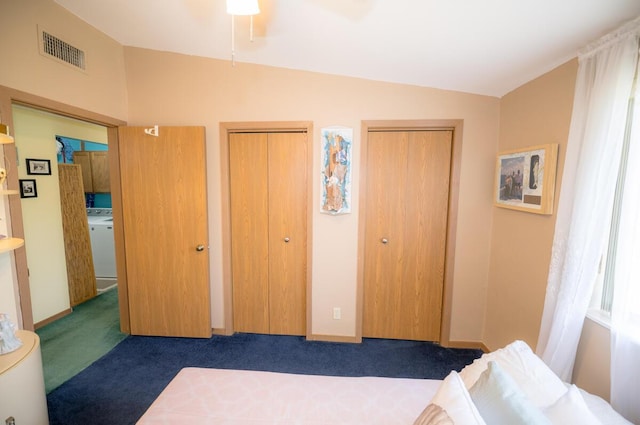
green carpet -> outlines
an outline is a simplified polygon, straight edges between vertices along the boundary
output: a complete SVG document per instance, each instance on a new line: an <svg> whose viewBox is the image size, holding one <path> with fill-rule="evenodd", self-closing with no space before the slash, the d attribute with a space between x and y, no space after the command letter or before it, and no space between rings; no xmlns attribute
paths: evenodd
<svg viewBox="0 0 640 425"><path fill-rule="evenodd" d="M49 393L60 385L80 372L108 352L127 336L120 331L117 287L101 294L94 298L75 307L72 313L35 331L40 336L46 392Z"/></svg>

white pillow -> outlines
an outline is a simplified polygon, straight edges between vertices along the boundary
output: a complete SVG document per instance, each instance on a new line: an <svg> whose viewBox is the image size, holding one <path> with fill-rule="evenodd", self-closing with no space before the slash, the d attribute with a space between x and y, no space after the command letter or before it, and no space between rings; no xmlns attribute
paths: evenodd
<svg viewBox="0 0 640 425"><path fill-rule="evenodd" d="M487 368L469 391L473 402L487 424L496 425L552 425L542 412L529 401L510 376L494 361L490 361Z"/></svg>
<svg viewBox="0 0 640 425"><path fill-rule="evenodd" d="M567 387L555 374L531 349L524 341L517 340L503 348L490 353L486 353L480 358L475 360L472 364L467 366L460 372L460 376L469 390L485 370L489 361L495 361L516 383L531 403L540 408L548 406L553 403L566 393Z"/></svg>
<svg viewBox="0 0 640 425"><path fill-rule="evenodd" d="M486 425L478 411L474 405L464 384L457 372L452 371L443 381L430 403L440 406L447 414L456 425Z"/></svg>
<svg viewBox="0 0 640 425"><path fill-rule="evenodd" d="M544 414L550 419L553 425L603 425L590 410L584 400L577 386L572 385L566 393L552 405L543 409Z"/></svg>

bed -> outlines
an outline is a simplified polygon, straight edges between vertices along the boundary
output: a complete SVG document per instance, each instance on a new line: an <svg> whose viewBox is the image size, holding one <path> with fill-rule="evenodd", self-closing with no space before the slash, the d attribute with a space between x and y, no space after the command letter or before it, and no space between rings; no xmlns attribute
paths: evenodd
<svg viewBox="0 0 640 425"><path fill-rule="evenodd" d="M367 377L319 376L257 371L193 368L183 368L156 399L139 421L139 425L184 423L193 424L257 425L272 424L336 424L425 425L521 423L552 424L588 424L626 425L631 424L618 414L602 399L561 381L521 340L501 349L484 355L459 372L453 371L443 380Z"/></svg>

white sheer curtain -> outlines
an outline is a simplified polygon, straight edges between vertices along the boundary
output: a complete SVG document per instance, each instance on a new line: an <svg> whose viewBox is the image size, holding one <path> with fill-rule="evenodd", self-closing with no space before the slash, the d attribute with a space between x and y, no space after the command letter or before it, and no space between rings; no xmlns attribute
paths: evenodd
<svg viewBox="0 0 640 425"><path fill-rule="evenodd" d="M631 123L628 157L624 182L619 225L620 231L617 242L614 279L614 293L612 306L611 377L611 402L614 408L635 424L640 422L640 251L640 91L636 82L635 99L636 104Z"/></svg>
<svg viewBox="0 0 640 425"><path fill-rule="evenodd" d="M607 236L619 166L629 99L638 58L638 33L640 29L640 18L586 48L580 55L573 111L565 162L544 309L536 353L565 381L570 382L583 323L591 296L604 243Z"/></svg>

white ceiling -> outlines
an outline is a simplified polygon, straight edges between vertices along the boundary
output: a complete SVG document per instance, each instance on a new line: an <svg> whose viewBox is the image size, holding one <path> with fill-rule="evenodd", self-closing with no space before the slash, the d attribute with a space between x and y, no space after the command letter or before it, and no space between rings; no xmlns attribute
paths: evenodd
<svg viewBox="0 0 640 425"><path fill-rule="evenodd" d="M640 0L259 0L262 13L255 18L254 43L249 42L249 22L247 17L236 17L236 67L245 62L453 90L499 97L576 56L578 50L624 23L640 15ZM54 0L60 5L124 45L222 59L231 58L231 18L226 14L225 0Z"/></svg>

